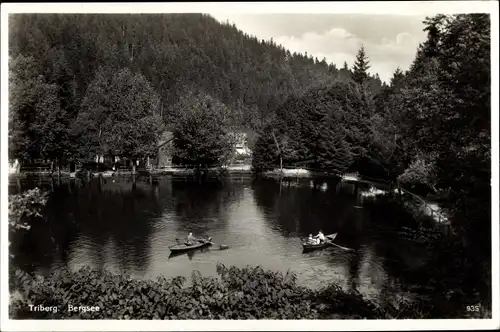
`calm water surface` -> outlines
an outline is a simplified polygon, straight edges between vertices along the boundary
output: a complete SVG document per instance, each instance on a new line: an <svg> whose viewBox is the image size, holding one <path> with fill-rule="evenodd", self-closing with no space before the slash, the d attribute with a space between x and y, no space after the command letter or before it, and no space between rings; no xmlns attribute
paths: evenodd
<svg viewBox="0 0 500 332"><path fill-rule="evenodd" d="M252 181L248 179L235 179L221 183L196 183L164 177L152 184L145 179L96 179L86 183L79 180L31 180L11 181L9 192L13 193L37 186L51 191L51 198L48 208L48 223L33 228L29 235L14 241L15 265L44 275L61 266L77 269L84 265L126 273L138 278L189 276L193 270L198 270L205 276L216 276L216 262L237 266L260 265L269 269L285 272L291 270L297 274L299 283L312 287L322 286L332 281L347 289L354 288L367 297L376 300L389 295L402 296L400 275L422 267L428 253L378 227L386 222L387 216L377 215L361 205L352 187L331 182L327 188L311 188L309 180L281 185L274 181ZM218 250L217 246L201 251L169 258L169 245L175 244L175 239L186 237L189 231L198 236L212 236L214 243L229 245L229 250ZM350 252L335 247L304 254L301 245L301 238L320 229L326 234L338 232L336 243L356 250Z"/></svg>

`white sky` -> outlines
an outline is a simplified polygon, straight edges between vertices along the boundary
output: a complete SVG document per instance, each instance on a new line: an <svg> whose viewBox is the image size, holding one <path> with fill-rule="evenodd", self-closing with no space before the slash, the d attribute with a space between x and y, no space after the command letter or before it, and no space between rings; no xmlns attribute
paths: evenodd
<svg viewBox="0 0 500 332"><path fill-rule="evenodd" d="M213 17L222 22L228 21L236 24L237 28L260 39L273 40L293 52L307 53L321 60L324 56L328 62L334 63L340 68L346 60L350 68L362 43L370 60L371 67L369 71L373 74L378 73L381 79L388 82L398 66L404 70L408 69L415 56L418 45L426 39L426 34L423 30L425 15L406 16L398 15L339 14L338 14L270 14L210 13Z"/></svg>

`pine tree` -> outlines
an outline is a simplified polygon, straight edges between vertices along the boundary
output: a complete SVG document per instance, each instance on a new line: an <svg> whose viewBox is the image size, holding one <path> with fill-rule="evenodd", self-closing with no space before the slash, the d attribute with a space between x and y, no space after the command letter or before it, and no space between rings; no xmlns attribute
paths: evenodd
<svg viewBox="0 0 500 332"><path fill-rule="evenodd" d="M368 74L367 72L370 67L368 58L365 53L364 47L363 44L357 54L356 59L353 66L353 72L352 77L353 81L361 85L365 82L366 82L368 78Z"/></svg>
<svg viewBox="0 0 500 332"><path fill-rule="evenodd" d="M404 79L404 74L401 70L399 66L394 73L392 78L391 79L390 84L393 89L398 89L402 86Z"/></svg>

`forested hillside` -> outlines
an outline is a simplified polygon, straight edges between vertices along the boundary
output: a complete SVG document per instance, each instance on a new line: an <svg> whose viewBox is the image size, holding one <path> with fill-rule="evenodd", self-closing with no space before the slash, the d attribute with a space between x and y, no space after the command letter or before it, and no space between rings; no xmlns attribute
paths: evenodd
<svg viewBox="0 0 500 332"><path fill-rule="evenodd" d="M126 15L37 15L15 15L10 21L10 54L12 61L21 55L34 58L38 71L49 84L68 85L68 92L63 107L77 109L85 95L89 85L99 69L110 75L126 67L145 76L160 98L162 115L168 121L169 107L177 102L180 97L192 90L200 90L242 114L242 124L255 128L280 104L290 95L299 95L311 88L349 79L349 70L338 68L333 64L300 54L293 54L271 41L259 40L240 31L233 25L221 24L210 16L198 14ZM379 78L372 78L374 89L380 89L381 83Z"/></svg>

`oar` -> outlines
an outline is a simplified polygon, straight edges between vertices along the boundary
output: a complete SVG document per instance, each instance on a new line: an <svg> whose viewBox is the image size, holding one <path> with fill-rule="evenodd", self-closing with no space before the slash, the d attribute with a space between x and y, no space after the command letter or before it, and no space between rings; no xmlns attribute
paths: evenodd
<svg viewBox="0 0 500 332"><path fill-rule="evenodd" d="M335 240L337 233L334 234L336 235L332 237L334 238L329 237L325 237L329 240L328 242L332 245L347 251L354 251L354 249L349 248L338 245L333 242Z"/></svg>
<svg viewBox="0 0 500 332"><path fill-rule="evenodd" d="M354 251L354 249L349 248L341 246L336 244L331 241L329 241L330 244L342 249L348 251Z"/></svg>
<svg viewBox="0 0 500 332"><path fill-rule="evenodd" d="M220 244L215 243L211 241L206 241L212 245L217 245L219 246L219 250L224 250L230 248L226 245ZM179 245L179 243L180 239L178 238L174 239L176 240ZM208 240L206 239L197 239L198 241L201 240Z"/></svg>
<svg viewBox="0 0 500 332"><path fill-rule="evenodd" d="M217 245L219 246L219 250L224 250L229 248L229 246L221 244L218 244L211 241L208 242L212 245Z"/></svg>

